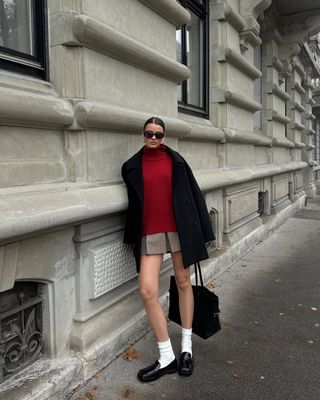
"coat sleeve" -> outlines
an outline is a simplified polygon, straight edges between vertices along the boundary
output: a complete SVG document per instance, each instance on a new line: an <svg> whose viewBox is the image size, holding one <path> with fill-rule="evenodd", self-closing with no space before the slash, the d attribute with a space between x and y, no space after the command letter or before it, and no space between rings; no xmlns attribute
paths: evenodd
<svg viewBox="0 0 320 400"><path fill-rule="evenodd" d="M213 241L215 238L213 231L212 226L207 209L207 207L202 193L190 167L185 160L185 167L190 185L198 213L201 225L202 230L204 235L205 242Z"/></svg>

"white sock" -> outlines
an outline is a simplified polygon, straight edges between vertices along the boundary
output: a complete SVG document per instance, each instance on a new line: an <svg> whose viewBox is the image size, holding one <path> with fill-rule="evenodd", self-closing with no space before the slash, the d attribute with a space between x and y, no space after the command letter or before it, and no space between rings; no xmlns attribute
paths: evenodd
<svg viewBox="0 0 320 400"><path fill-rule="evenodd" d="M192 328L190 329L182 328L182 334L181 349L181 353L185 352L189 352L192 356Z"/></svg>
<svg viewBox="0 0 320 400"><path fill-rule="evenodd" d="M170 364L175 358L171 343L170 338L168 340L161 342L157 342L159 350L160 356L159 361L161 368L163 368Z"/></svg>

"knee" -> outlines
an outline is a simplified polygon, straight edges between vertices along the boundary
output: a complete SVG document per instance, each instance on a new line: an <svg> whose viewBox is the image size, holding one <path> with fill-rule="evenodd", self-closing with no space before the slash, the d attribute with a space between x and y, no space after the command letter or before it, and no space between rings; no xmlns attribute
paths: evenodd
<svg viewBox="0 0 320 400"><path fill-rule="evenodd" d="M176 281L179 292L180 291L185 292L183 291L188 291L191 287L191 285L190 276L186 275L182 275L184 276L176 276Z"/></svg>
<svg viewBox="0 0 320 400"><path fill-rule="evenodd" d="M148 302L157 301L157 292L154 288L147 286L142 286L144 287L140 287L140 295L143 301L144 302Z"/></svg>

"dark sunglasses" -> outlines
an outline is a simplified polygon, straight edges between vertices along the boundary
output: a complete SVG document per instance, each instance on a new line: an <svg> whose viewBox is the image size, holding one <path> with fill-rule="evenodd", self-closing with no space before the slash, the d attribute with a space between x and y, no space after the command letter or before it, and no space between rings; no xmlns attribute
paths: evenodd
<svg viewBox="0 0 320 400"><path fill-rule="evenodd" d="M163 139L165 135L163 132L156 132L148 131L144 131L143 133L145 137L151 139L154 135L156 138L157 139Z"/></svg>

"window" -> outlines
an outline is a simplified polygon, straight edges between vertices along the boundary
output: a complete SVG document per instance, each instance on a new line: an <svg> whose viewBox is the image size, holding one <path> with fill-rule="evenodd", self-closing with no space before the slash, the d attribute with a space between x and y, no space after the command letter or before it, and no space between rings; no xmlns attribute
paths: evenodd
<svg viewBox="0 0 320 400"><path fill-rule="evenodd" d="M180 3L191 13L191 20L176 32L177 56L177 61L187 66L191 71L191 77L178 86L178 101L179 111L186 112L207 117L208 113L208 23L207 25L208 11L207 0L181 0Z"/></svg>
<svg viewBox="0 0 320 400"><path fill-rule="evenodd" d="M46 0L0 0L0 68L38 77L44 79L48 79L46 64L47 55L46 34Z"/></svg>
<svg viewBox="0 0 320 400"><path fill-rule="evenodd" d="M253 114L254 132L260 134L262 133L262 110L258 110ZM254 100L261 104L262 102L262 78L260 77L260 78L255 80L254 83ZM259 69L261 72L262 68L262 46L258 46L254 48L254 63L255 67Z"/></svg>

